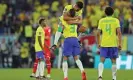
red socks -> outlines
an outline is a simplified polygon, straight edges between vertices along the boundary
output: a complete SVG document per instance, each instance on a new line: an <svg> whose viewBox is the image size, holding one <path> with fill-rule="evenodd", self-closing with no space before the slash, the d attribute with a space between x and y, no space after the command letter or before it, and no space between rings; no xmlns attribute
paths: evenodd
<svg viewBox="0 0 133 80"><path fill-rule="evenodd" d="M51 64L50 59L46 59L47 71L48 74L52 73L51 72Z"/></svg>
<svg viewBox="0 0 133 80"><path fill-rule="evenodd" d="M37 73L36 72L38 64L38 61L40 60L36 59L34 63L33 69L33 73Z"/></svg>

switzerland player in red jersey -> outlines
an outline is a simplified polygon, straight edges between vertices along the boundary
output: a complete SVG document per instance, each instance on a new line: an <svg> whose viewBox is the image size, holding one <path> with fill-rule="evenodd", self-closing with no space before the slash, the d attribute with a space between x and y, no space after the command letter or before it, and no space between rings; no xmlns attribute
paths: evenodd
<svg viewBox="0 0 133 80"><path fill-rule="evenodd" d="M45 39L44 43L46 43L46 46L44 46L45 55L45 59L47 68L47 77L50 78L51 68L51 64L50 60L51 56L50 49L50 42L51 32L51 28L50 27L46 25L46 27L44 29L45 35Z"/></svg>

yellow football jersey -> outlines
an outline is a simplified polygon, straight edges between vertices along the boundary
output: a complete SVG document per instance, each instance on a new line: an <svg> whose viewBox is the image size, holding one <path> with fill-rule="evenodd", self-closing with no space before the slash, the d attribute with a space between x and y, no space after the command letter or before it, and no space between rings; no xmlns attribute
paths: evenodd
<svg viewBox="0 0 133 80"><path fill-rule="evenodd" d="M36 31L35 40L35 50L36 52L41 51L42 51L42 49L40 45L39 46L38 36L41 36L42 45L44 45L44 41L45 35L44 36L45 33L42 27L39 26Z"/></svg>
<svg viewBox="0 0 133 80"><path fill-rule="evenodd" d="M101 47L117 47L118 43L117 45L118 41L117 38L116 29L120 27L120 24L118 19L116 18L110 17L106 17L101 19L100 19L98 27L98 30L99 28L102 32L101 41Z"/></svg>
<svg viewBox="0 0 133 80"><path fill-rule="evenodd" d="M63 20L63 16L61 16L60 19L62 23L63 27L64 25L63 35L65 38L72 37L77 37L77 25L73 24L72 25L65 23L67 22Z"/></svg>

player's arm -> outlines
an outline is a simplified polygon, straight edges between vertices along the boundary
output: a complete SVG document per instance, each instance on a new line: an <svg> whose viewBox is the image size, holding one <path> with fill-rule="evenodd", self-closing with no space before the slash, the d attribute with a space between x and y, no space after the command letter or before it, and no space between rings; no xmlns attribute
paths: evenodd
<svg viewBox="0 0 133 80"><path fill-rule="evenodd" d="M118 48L121 49L122 43L122 36L120 27L120 23L118 19L116 21L116 30L118 38Z"/></svg>
<svg viewBox="0 0 133 80"><path fill-rule="evenodd" d="M54 45L57 45L58 41L61 36L63 29L63 27L61 23L59 23L58 28L56 32L54 41Z"/></svg>
<svg viewBox="0 0 133 80"><path fill-rule="evenodd" d="M100 48L100 43L101 45L100 39L101 41L100 36L102 30L101 21L100 19L98 26L97 35L96 33L97 39L98 48Z"/></svg>
<svg viewBox="0 0 133 80"><path fill-rule="evenodd" d="M65 12L63 14L63 19L66 21L72 20L76 20L80 18L78 16L76 17L72 17L68 16L68 14L69 13Z"/></svg>
<svg viewBox="0 0 133 80"><path fill-rule="evenodd" d="M82 20L81 19L79 20L75 20L65 21L69 24L82 24Z"/></svg>
<svg viewBox="0 0 133 80"><path fill-rule="evenodd" d="M40 46L42 49L43 51L43 45L41 39L41 35L38 36L38 41ZM42 34L40 31L39 34Z"/></svg>
<svg viewBox="0 0 133 80"><path fill-rule="evenodd" d="M68 16L68 12L67 7L69 6L66 6L63 11L63 18L65 21L74 20L78 19L78 17L72 17Z"/></svg>
<svg viewBox="0 0 133 80"><path fill-rule="evenodd" d="M118 45L119 49L121 49L122 43L122 36L120 28L121 27L117 28L118 41Z"/></svg>
<svg viewBox="0 0 133 80"><path fill-rule="evenodd" d="M100 46L100 36L101 30L99 28L97 31L97 42L99 48Z"/></svg>

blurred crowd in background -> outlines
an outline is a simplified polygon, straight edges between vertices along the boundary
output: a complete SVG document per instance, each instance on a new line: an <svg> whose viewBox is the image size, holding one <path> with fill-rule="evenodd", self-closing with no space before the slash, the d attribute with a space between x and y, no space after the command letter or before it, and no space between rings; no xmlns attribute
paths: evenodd
<svg viewBox="0 0 133 80"><path fill-rule="evenodd" d="M54 36L58 26L58 17L61 16L65 5L72 4L73 0L0 0L0 67L6 68L10 68L10 67L14 68L23 67L31 67L35 59L34 40L35 33L36 29L38 26L38 18L42 16L46 18L49 26L50 26L52 31L51 40L51 45L53 44ZM120 20L120 22L122 34L127 35L132 35L133 33L133 0L79 0L84 2L83 17L83 26L87 27L87 31L81 37L88 35L90 35L91 40L93 39L92 43L95 42L94 36L97 28L99 19L100 19L105 16L104 12L104 8L109 5L113 7L114 11L114 15L112 15ZM82 43L81 54L81 62L82 60L84 66L93 68L94 56L95 54L99 54L99 52L95 43L93 46L87 45L85 44L91 43L85 40ZM51 62L52 60L52 67L57 67L57 62L59 51L59 49L58 49L54 51L56 52L51 53L52 55ZM91 53L93 52L94 54Z"/></svg>

